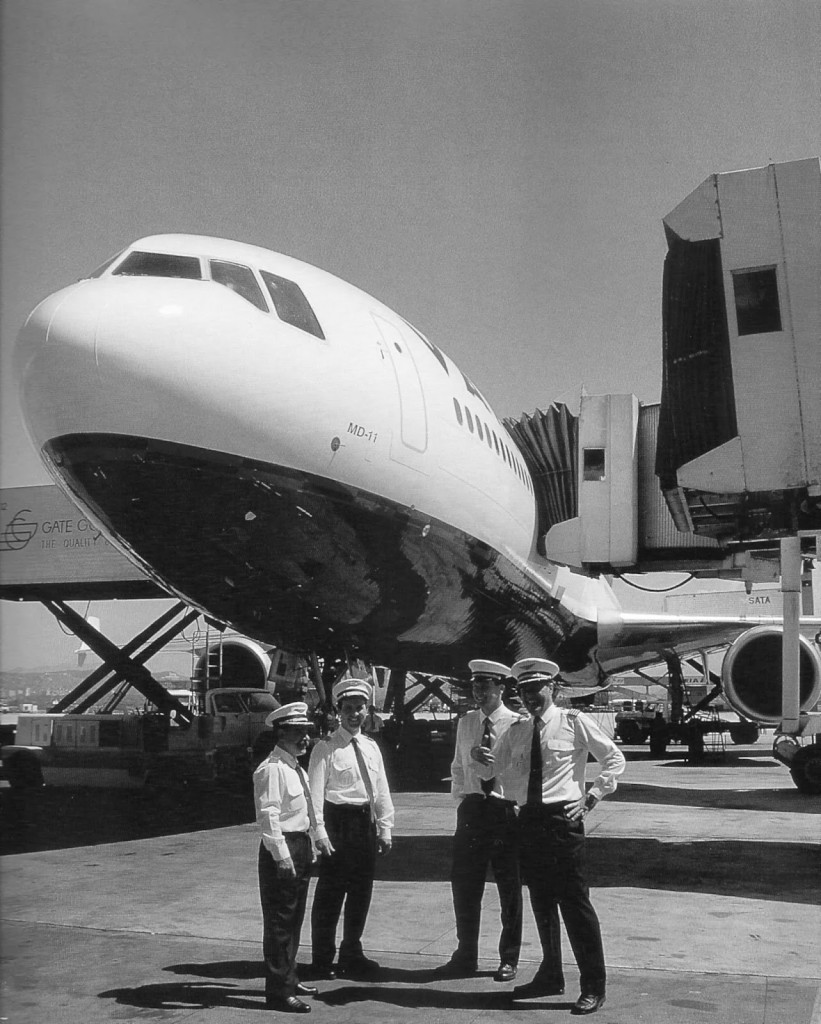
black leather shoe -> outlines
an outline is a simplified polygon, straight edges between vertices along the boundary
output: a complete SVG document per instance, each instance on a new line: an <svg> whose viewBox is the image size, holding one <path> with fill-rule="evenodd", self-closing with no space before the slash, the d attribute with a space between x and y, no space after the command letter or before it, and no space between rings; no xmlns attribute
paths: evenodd
<svg viewBox="0 0 821 1024"><path fill-rule="evenodd" d="M307 976L314 980L334 980L337 976L332 964L311 963L306 970Z"/></svg>
<svg viewBox="0 0 821 1024"><path fill-rule="evenodd" d="M313 996L318 994L318 988L314 986L304 984L300 982L297 982L295 990L295 994L298 996Z"/></svg>
<svg viewBox="0 0 821 1024"><path fill-rule="evenodd" d="M367 977L379 971L380 967L379 963L363 955L349 960L340 960L337 965L337 973L342 976L349 977Z"/></svg>
<svg viewBox="0 0 821 1024"><path fill-rule="evenodd" d="M469 962L453 957L448 962L439 966L434 969L434 973L438 976L455 978L473 976L477 971L479 965L475 962Z"/></svg>
<svg viewBox="0 0 821 1024"><path fill-rule="evenodd" d="M517 974L517 967L511 964L502 962L493 976L493 980L497 982L509 982L514 980Z"/></svg>
<svg viewBox="0 0 821 1024"><path fill-rule="evenodd" d="M266 998L266 1009L289 1013L311 1013L311 1007L306 1003L295 996L289 996L280 998Z"/></svg>
<svg viewBox="0 0 821 1024"><path fill-rule="evenodd" d="M513 991L513 999L526 999L539 997L564 995L565 991L565 987L563 982L554 982L547 979L541 978L537 975L528 983L524 985L516 986Z"/></svg>
<svg viewBox="0 0 821 1024"><path fill-rule="evenodd" d="M593 1013L602 1007L605 1002L605 994L582 993L574 1005L571 1012L576 1015L584 1015Z"/></svg>

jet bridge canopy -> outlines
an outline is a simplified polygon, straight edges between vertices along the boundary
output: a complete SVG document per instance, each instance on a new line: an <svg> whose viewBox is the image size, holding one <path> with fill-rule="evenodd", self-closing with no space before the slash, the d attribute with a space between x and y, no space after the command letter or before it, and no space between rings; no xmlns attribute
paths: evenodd
<svg viewBox="0 0 821 1024"><path fill-rule="evenodd" d="M168 598L168 594L115 548L86 516L77 509L56 485L7 488L0 490L0 600L41 600L45 594L56 600L95 600L149 598Z"/></svg>

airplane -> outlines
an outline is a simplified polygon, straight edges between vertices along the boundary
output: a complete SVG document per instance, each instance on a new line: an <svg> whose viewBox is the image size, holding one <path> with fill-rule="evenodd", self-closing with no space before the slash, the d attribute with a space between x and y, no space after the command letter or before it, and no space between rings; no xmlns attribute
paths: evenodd
<svg viewBox="0 0 821 1024"><path fill-rule="evenodd" d="M736 673L723 683L748 711L769 700L780 676L780 618L644 614L623 609L607 580L551 561L539 553L535 487L523 454L480 390L440 348L389 307L347 282L294 258L238 241L169 233L139 239L91 274L48 297L33 310L19 335L14 362L27 429L49 472L114 544L169 592L244 635L288 649L348 655L395 668L464 678L468 659L481 656L509 664L524 656L556 659L567 687L601 687L618 671L729 644ZM814 645L802 635L801 710L814 706L821 691L821 660ZM817 618L803 621L805 631L821 629Z"/></svg>

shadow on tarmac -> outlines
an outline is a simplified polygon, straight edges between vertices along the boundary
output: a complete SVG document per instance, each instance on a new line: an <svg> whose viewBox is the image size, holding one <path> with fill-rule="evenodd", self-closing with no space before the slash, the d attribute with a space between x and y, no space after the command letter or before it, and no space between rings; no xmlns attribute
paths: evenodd
<svg viewBox="0 0 821 1024"><path fill-rule="evenodd" d="M114 1000L117 1004L147 1010L189 1010L222 1007L232 1009L252 1009L265 1010L264 992L259 988L253 990L213 983L180 981L147 985L131 988L112 989L99 993L99 999Z"/></svg>
<svg viewBox="0 0 821 1024"><path fill-rule="evenodd" d="M261 961L239 961L168 965L164 970L175 974L187 975L215 981L179 981L108 990L100 993L98 998L115 1000L118 1004L146 1010L175 1010L216 1007L262 1009L264 972ZM418 987L443 982L433 969L413 970L391 967L380 967L369 984L339 981L326 983L312 1001L330 1006L340 1006L362 1002L372 1002L417 1009L445 1009L464 1010L509 1009L512 1005L512 990L502 990L498 992L472 991L463 992L441 987ZM241 982L258 980L259 986L252 989L224 982L226 979ZM517 1004L517 1008L546 1008L538 1003ZM571 1003L551 1004L552 1009L570 1009ZM307 964L300 967L307 977ZM491 976L489 971L474 977Z"/></svg>
<svg viewBox="0 0 821 1024"><path fill-rule="evenodd" d="M636 887L672 891L696 892L813 904L821 900L821 880L818 869L818 849L810 844L713 840L670 843L651 838L601 837L594 835L587 840L586 852L590 884L595 887ZM397 836L390 857L379 859L376 879L391 882L446 882L450 880L451 836L402 837Z"/></svg>
<svg viewBox="0 0 821 1024"><path fill-rule="evenodd" d="M674 788L620 780L616 792L607 796L608 802L632 802L659 805L721 808L727 810L749 810L809 814L821 814L821 801L818 797L805 795L793 789L759 789L747 790Z"/></svg>
<svg viewBox="0 0 821 1024"><path fill-rule="evenodd" d="M5 824L0 836L0 856L14 854L135 840L229 826L253 822L255 817L252 795L248 792L188 787L158 790L111 790L96 788L71 788L44 787L37 789L0 789L0 816Z"/></svg>

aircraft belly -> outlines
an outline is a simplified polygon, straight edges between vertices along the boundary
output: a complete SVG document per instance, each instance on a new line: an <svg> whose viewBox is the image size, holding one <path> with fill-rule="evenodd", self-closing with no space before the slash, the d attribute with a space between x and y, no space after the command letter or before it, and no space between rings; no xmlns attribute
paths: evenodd
<svg viewBox="0 0 821 1024"><path fill-rule="evenodd" d="M590 668L596 629L579 621L499 552L451 525L375 494L297 470L174 443L108 434L71 434L50 441L44 452L73 493L121 546L166 588L244 634L291 649L358 653L378 664L444 674L464 673L467 659L480 655L509 663L523 656L561 656L568 671Z"/></svg>

